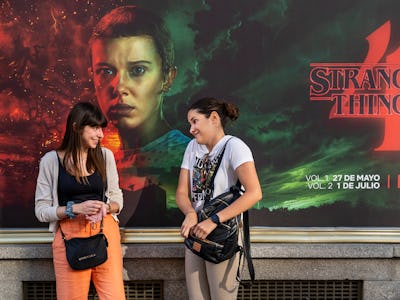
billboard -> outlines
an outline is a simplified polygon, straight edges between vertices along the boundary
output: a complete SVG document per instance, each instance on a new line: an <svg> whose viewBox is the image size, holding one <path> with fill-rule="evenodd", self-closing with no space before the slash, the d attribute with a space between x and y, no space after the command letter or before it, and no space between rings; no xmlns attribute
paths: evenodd
<svg viewBox="0 0 400 300"><path fill-rule="evenodd" d="M400 4L396 1L274 1L95 1L45 1L2 1L0 13L0 151L0 228L36 228L48 226L38 222L34 215L34 193L39 159L46 152L56 148L61 140L67 113L72 105L80 101L97 101L90 66L88 42L93 29L100 18L113 8L125 5L138 5L155 12L165 20L174 44L177 76L164 98L163 113L171 128L171 143L149 143L128 149L124 148L121 132L111 123L107 128L103 144L114 152L118 161L121 185L124 191L125 208L121 216L122 227L179 227L182 217L173 199L184 145L190 137L185 108L189 102L204 96L220 97L236 103L240 109L240 118L226 131L243 139L252 148L263 192L263 198L251 211L252 226L292 227L398 227L400 179L397 163L399 158L400 94L400 23L397 14ZM177 143L180 151L174 150Z"/></svg>

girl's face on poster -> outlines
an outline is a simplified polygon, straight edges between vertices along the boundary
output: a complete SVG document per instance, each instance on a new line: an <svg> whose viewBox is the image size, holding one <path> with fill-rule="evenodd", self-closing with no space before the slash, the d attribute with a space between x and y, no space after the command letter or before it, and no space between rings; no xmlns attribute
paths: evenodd
<svg viewBox="0 0 400 300"><path fill-rule="evenodd" d="M162 63L161 58L157 51L152 38L148 36L133 36L117 38L108 40L97 40L93 43L91 51L92 59L93 78L96 95L100 106L104 113L113 124L119 129L123 130L136 129L140 128L144 131L148 128L152 128L160 118L162 98L162 90L165 83L162 71Z"/></svg>

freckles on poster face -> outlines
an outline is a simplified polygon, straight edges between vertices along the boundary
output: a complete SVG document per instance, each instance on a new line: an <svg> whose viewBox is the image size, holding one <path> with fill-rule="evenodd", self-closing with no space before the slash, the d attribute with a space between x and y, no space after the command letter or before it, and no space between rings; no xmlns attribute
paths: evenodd
<svg viewBox="0 0 400 300"><path fill-rule="evenodd" d="M152 38L145 36L135 36L104 40L99 40L94 42L92 46L92 57L93 77L97 99L102 110L109 119L117 128L126 129L131 129L149 123L158 118L160 114L161 92L163 83L162 64L161 58L157 51Z"/></svg>

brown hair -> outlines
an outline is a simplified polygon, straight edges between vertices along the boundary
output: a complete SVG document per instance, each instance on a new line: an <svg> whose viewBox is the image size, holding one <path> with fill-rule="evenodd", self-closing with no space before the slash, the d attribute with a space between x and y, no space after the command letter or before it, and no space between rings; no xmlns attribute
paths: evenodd
<svg viewBox="0 0 400 300"><path fill-rule="evenodd" d="M239 110L237 106L229 102L211 97L206 97L198 100L193 103L187 110L196 110L200 113L205 115L208 118L213 111L217 112L221 120L221 123L224 129L227 123L228 119L235 121L239 116Z"/></svg>
<svg viewBox="0 0 400 300"><path fill-rule="evenodd" d="M86 177L82 175L78 162L80 161L80 151L82 144L81 134L82 130L85 126L96 126L107 127L107 120L99 108L90 102L81 102L74 105L68 116L64 136L61 145L58 149L65 152L63 160L63 166L69 160L71 160L76 177L78 182L87 182ZM86 165L88 172L98 171L105 183L106 179L106 175L105 162L99 142L95 149L89 149L88 152Z"/></svg>

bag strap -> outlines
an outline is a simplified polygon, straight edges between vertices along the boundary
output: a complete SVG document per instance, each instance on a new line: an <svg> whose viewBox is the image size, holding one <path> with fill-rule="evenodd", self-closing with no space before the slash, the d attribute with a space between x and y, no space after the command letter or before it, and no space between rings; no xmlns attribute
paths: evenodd
<svg viewBox="0 0 400 300"><path fill-rule="evenodd" d="M249 214L248 210L243 213L243 250L245 258L247 262L249 272L251 280L250 286L254 283L255 279L255 272L250 250L250 239L249 218ZM214 188L214 180L217 172L222 160L227 144L232 137L230 137L226 142L219 156L215 170L210 181L212 191ZM240 258L239 263L237 278L240 280L240 262ZM238 179L236 185L240 191L241 189L241 184ZM207 197L206 202L211 199Z"/></svg>
<svg viewBox="0 0 400 300"><path fill-rule="evenodd" d="M250 286L254 283L255 279L255 272L253 263L251 255L250 242L250 233L249 216L249 212L247 209L243 214L243 245L241 248L241 252L239 261L239 265L237 275L237 280L243 285L247 285L242 282L241 283L240 274L240 270L242 255L244 254L245 259L246 259L251 280L250 284L248 284L248 286ZM242 186L240 181L238 180L236 184L236 186L239 190L243 192L241 188Z"/></svg>
<svg viewBox="0 0 400 300"><path fill-rule="evenodd" d="M251 281L250 285L254 284L255 278L255 272L253 263L251 255L250 242L249 218L249 214L248 210L243 213L243 233L244 231L243 238L243 249L245 257L247 261L248 269L250 275Z"/></svg>
<svg viewBox="0 0 400 300"><path fill-rule="evenodd" d="M105 204L107 200L105 194L105 193L108 187L107 169L107 156L106 152L104 148L102 148L102 155L104 160L104 164L106 173L106 179L104 183L102 197L103 202L105 202Z"/></svg>
<svg viewBox="0 0 400 300"><path fill-rule="evenodd" d="M214 180L220 165L222 161L222 160L226 147L227 144L232 137L230 137L225 143L222 150L218 156L218 160L216 164L216 167L209 182L210 182L210 187L208 188L212 191L211 195L213 193L214 187ZM205 202L207 202L212 198L210 195L208 198L207 196Z"/></svg>

